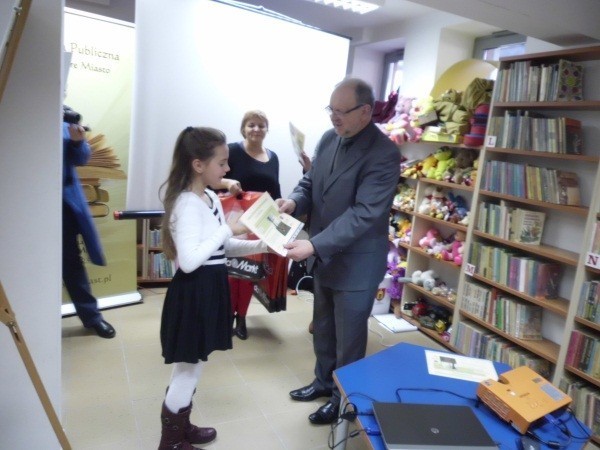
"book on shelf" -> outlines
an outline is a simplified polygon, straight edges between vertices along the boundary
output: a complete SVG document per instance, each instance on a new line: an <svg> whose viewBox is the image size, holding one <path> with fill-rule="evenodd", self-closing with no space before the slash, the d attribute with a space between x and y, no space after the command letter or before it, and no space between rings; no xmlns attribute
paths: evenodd
<svg viewBox="0 0 600 450"><path fill-rule="evenodd" d="M593 230L592 230L589 250L587 254L585 265L593 268L600 269L600 212L596 216L596 220L593 226Z"/></svg>
<svg viewBox="0 0 600 450"><path fill-rule="evenodd" d="M510 235L510 241L526 244L539 245L541 242L546 214L543 212L528 210L520 208L515 208L511 214L510 222L511 226Z"/></svg>
<svg viewBox="0 0 600 450"><path fill-rule="evenodd" d="M561 101L579 101L583 100L583 65L564 59L560 59L558 65L557 93L556 100Z"/></svg>
<svg viewBox="0 0 600 450"><path fill-rule="evenodd" d="M107 204L98 202L94 202L92 203L88 203L88 206L92 217L104 217L108 215L109 213L109 208Z"/></svg>
<svg viewBox="0 0 600 450"><path fill-rule="evenodd" d="M540 262L537 266L537 274L536 281L535 296L550 299L555 299L559 297L560 280L562 272L561 264L548 262Z"/></svg>
<svg viewBox="0 0 600 450"><path fill-rule="evenodd" d="M556 173L558 189L558 201L557 203L565 205L578 206L581 204L581 197L578 177L576 173L562 170L557 170Z"/></svg>

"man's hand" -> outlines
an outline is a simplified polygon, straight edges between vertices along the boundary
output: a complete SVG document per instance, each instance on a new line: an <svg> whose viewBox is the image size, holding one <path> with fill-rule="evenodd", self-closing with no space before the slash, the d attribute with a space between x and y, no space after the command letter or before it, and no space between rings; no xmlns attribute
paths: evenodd
<svg viewBox="0 0 600 450"><path fill-rule="evenodd" d="M301 261L305 259L314 254L314 248L312 244L309 240L296 240L284 246L288 251L286 256L294 261Z"/></svg>
<svg viewBox="0 0 600 450"><path fill-rule="evenodd" d="M288 199L284 199L280 198L280 199L275 200L276 203L279 208L279 212L282 213L292 214L294 211L296 207L296 205L295 201Z"/></svg>
<svg viewBox="0 0 600 450"><path fill-rule="evenodd" d="M80 141L84 140L86 136L85 134L85 130L81 125L75 124L70 124L68 129L71 141Z"/></svg>

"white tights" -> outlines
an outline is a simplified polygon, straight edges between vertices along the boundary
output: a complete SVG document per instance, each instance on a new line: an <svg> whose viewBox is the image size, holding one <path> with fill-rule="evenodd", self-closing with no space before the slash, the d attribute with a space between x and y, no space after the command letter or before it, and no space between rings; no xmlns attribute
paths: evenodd
<svg viewBox="0 0 600 450"><path fill-rule="evenodd" d="M195 389L199 381L203 366L202 360L195 364L180 362L174 364L171 379L167 393L165 397L165 405L171 412L178 413L180 409L185 408L189 406Z"/></svg>

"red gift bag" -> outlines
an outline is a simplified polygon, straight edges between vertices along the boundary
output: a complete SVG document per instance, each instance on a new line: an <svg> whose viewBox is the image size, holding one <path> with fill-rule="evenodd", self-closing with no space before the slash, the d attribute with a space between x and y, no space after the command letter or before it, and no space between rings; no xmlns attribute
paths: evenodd
<svg viewBox="0 0 600 450"><path fill-rule="evenodd" d="M264 254L257 254L241 257L227 257L227 266L229 275L236 278L254 281L260 280L265 278L266 274L263 262ZM229 194L218 194L223 208L226 221L228 222L232 220L237 221L244 211L250 207L262 194L258 192L245 192L236 196ZM250 234L240 236L236 236L236 238L247 239L257 239L256 235Z"/></svg>
<svg viewBox="0 0 600 450"><path fill-rule="evenodd" d="M269 312L277 312L286 310L287 281L288 273L288 258L273 253L263 254L263 264L266 274L265 278L254 283L254 293L257 298Z"/></svg>

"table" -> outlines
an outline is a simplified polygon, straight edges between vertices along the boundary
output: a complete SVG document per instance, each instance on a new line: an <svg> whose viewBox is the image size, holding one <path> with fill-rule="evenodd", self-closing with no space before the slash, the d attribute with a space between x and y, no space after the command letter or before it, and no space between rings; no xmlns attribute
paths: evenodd
<svg viewBox="0 0 600 450"><path fill-rule="evenodd" d="M373 401L388 402L398 402L397 389L402 402L411 403L444 404L467 405L472 407L475 413L493 439L501 444L501 450L520 450L519 443L521 434L501 419L484 404L477 400L476 391L478 383L428 374L425 350L433 350L413 344L401 343L338 369L334 373L334 379L342 395L341 413L346 403L353 403L357 409L358 429L370 430L374 433L378 433L378 426L371 407ZM573 418L566 412L560 418L569 418L566 425L574 437L569 445L560 449L571 450L581 449L588 440L584 432L590 433L589 429ZM535 428L535 433L547 442L554 440L564 444L569 439L550 423ZM337 449L344 449L348 426L348 421L343 421L337 427L334 434L334 444L338 444ZM373 450L386 450L380 435L374 434L367 435L363 431L362 438L367 440ZM511 369L509 365L495 362L494 366L498 375ZM542 450L550 450L549 446L541 445Z"/></svg>

